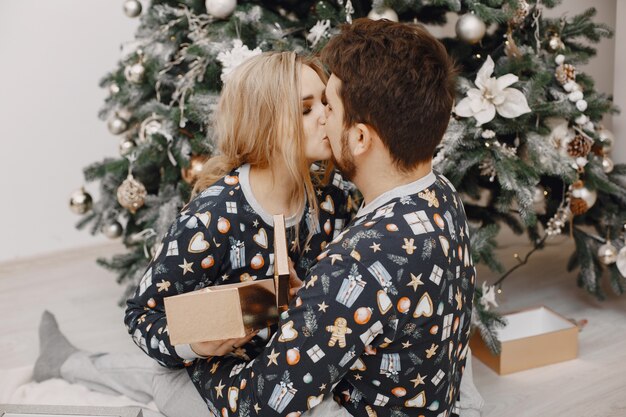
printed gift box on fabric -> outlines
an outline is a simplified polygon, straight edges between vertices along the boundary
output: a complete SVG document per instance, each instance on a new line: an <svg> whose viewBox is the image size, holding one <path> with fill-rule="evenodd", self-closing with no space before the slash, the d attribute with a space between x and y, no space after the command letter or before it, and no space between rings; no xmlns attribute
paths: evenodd
<svg viewBox="0 0 626 417"><path fill-rule="evenodd" d="M502 347L500 355L493 355L477 332L471 339L470 344L474 356L501 375L507 374L559 362L575 359L578 353L578 327L565 318L544 306L539 307L508 314L503 316L507 321L507 326L498 330L498 337Z"/></svg>

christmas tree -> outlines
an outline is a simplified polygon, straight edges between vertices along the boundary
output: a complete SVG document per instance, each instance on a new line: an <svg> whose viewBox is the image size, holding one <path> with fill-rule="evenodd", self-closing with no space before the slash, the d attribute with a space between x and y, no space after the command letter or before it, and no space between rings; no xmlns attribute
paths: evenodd
<svg viewBox="0 0 626 417"><path fill-rule="evenodd" d="M528 235L532 251L540 249L548 238L563 233L573 237L576 249L565 269L578 269L578 285L602 300L606 281L614 292L622 295L626 281L626 249L623 236L626 219L626 165L614 165L609 156L614 137L600 123L605 114L616 111L609 97L594 90L594 80L576 69L596 53L588 44L613 35L610 28L594 22L594 8L578 16L556 19L545 18L543 11L556 5L556 0L334 0L320 1L154 0L145 8L136 0L125 0L124 11L130 17L141 18L135 40L124 45L118 67L105 76L100 85L111 92L100 114L112 134L120 136L120 158L109 158L85 168L85 181L99 181L101 199L94 203L83 188L72 195L71 208L84 216L78 225L113 238L122 237L128 252L98 262L118 273L118 282L127 284L129 295L142 275L153 250L184 203L189 199L192 185L203 162L213 151L211 120L225 75L246 58L270 50L293 50L307 54L319 51L340 25L361 17L443 26L452 12L459 15L455 37L441 39L460 67L457 102L448 129L435 157L435 168L449 178L464 197L470 224L474 261L484 263L503 277L492 285L477 285L473 323L493 351L499 350L493 330L503 322L492 308L496 291L508 274L494 254L497 234L503 224Z"/></svg>

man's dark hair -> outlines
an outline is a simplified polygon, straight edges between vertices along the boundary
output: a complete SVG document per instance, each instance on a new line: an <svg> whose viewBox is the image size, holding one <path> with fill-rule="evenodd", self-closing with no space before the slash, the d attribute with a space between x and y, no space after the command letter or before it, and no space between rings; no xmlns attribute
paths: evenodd
<svg viewBox="0 0 626 417"><path fill-rule="evenodd" d="M342 81L342 88L337 92L343 103L345 127L350 127L357 123L364 123L375 129L400 170L408 170L431 158L447 127L455 95L456 69L444 46L421 25L390 22L385 20L374 21L364 18L342 26L341 33L331 39L322 52L321 57L332 73Z"/></svg>

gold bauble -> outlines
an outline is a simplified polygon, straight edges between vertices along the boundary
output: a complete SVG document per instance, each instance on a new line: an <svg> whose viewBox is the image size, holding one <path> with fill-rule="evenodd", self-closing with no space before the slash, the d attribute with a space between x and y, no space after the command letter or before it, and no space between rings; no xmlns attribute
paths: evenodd
<svg viewBox="0 0 626 417"><path fill-rule="evenodd" d="M190 159L190 165L186 168L181 169L181 175L184 181L190 184L194 183L198 178L202 170L204 163L207 159L207 157L203 155L193 155Z"/></svg>
<svg viewBox="0 0 626 417"><path fill-rule="evenodd" d="M92 208L93 202L91 195L88 193L82 187L78 190L77 190L71 194L69 205L73 213L80 214L84 214L88 212Z"/></svg>
<svg viewBox="0 0 626 417"><path fill-rule="evenodd" d="M133 214L144 205L147 194L145 186L134 178L130 173L117 190L117 198L120 205L128 210Z"/></svg>

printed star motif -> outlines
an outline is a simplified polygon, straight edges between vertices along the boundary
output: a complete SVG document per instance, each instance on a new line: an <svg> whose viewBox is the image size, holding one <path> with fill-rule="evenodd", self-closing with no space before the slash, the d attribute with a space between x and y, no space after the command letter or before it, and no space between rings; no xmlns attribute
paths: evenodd
<svg viewBox="0 0 626 417"><path fill-rule="evenodd" d="M413 345L409 342L411 341L407 341L402 343L403 349L406 348L408 348Z"/></svg>
<svg viewBox="0 0 626 417"><path fill-rule="evenodd" d="M317 196L322 196L323 193L321 189L316 189L316 192Z"/></svg>
<svg viewBox="0 0 626 417"><path fill-rule="evenodd" d="M429 358L429 359L433 356L434 356L438 348L438 345L435 345L434 342L431 346L431 348L426 350L427 358Z"/></svg>
<svg viewBox="0 0 626 417"><path fill-rule="evenodd" d="M222 384L222 380L220 378L219 384L215 387L214 388L216 391L217 398L223 397L222 389L226 386Z"/></svg>
<svg viewBox="0 0 626 417"><path fill-rule="evenodd" d="M444 194L442 198L443 198L444 202L447 202L447 196Z"/></svg>
<svg viewBox="0 0 626 417"><path fill-rule="evenodd" d="M329 306L325 304L324 300L321 304L318 304L319 310L317 311L321 311L326 312L326 310Z"/></svg>
<svg viewBox="0 0 626 417"><path fill-rule="evenodd" d="M361 375L357 373L357 374L354 375L355 380L362 380L362 375Z"/></svg>
<svg viewBox="0 0 626 417"><path fill-rule="evenodd" d="M455 296L455 300L457 301L457 310L461 310L462 308L463 303L462 302L462 295L459 289L460 288L457 288L457 292Z"/></svg>
<svg viewBox="0 0 626 417"><path fill-rule="evenodd" d="M375 254L376 252L381 250L380 246L381 245L377 243L374 243L370 246L371 250L372 248Z"/></svg>
<svg viewBox="0 0 626 417"><path fill-rule="evenodd" d="M305 253L308 253L311 249L310 245L308 244L306 244L304 250Z"/></svg>
<svg viewBox="0 0 626 417"><path fill-rule="evenodd" d="M277 362L277 358L280 354L280 352L275 352L274 348L273 350L272 348L272 352L269 356L268 354L267 357L269 360L267 367L268 366L270 366L273 362L273 364L278 365Z"/></svg>
<svg viewBox="0 0 626 417"><path fill-rule="evenodd" d="M421 275L420 273L417 277L412 273L410 273L411 278L411 282L406 286L412 286L414 289L414 293L420 285L424 285L424 284L421 280L422 273Z"/></svg>
<svg viewBox="0 0 626 417"><path fill-rule="evenodd" d="M404 243L405 243L402 247L407 253L409 255L413 254L415 249L418 248L413 244L414 242L414 238L409 238L411 239L404 238Z"/></svg>
<svg viewBox="0 0 626 417"><path fill-rule="evenodd" d="M184 264L177 265L183 269L183 276L188 272L193 273L192 266L193 266L193 262L187 262L186 259L183 259Z"/></svg>
<svg viewBox="0 0 626 417"><path fill-rule="evenodd" d="M339 260L342 261L343 261L342 255L340 254L332 254L331 256L330 254L331 261L331 265L334 265L335 261Z"/></svg>
<svg viewBox="0 0 626 417"><path fill-rule="evenodd" d="M258 220L255 219L253 223L253 227L257 228L259 224Z"/></svg>
<svg viewBox="0 0 626 417"><path fill-rule="evenodd" d="M255 403L254 408L257 414L258 414L261 409L261 407L257 404L259 403Z"/></svg>
<svg viewBox="0 0 626 417"><path fill-rule="evenodd" d="M229 274L225 274L227 273L223 274L221 278L222 278L223 281L225 281L229 278Z"/></svg>
<svg viewBox="0 0 626 417"><path fill-rule="evenodd" d="M460 236L463 240L465 236L464 230L464 227L461 227L460 232Z"/></svg>
<svg viewBox="0 0 626 417"><path fill-rule="evenodd" d="M164 291L168 291L169 288L171 284L169 281L161 280L161 282L159 283L157 283L158 292Z"/></svg>
<svg viewBox="0 0 626 417"><path fill-rule="evenodd" d="M422 376L418 373L415 379L409 380L414 383L414 388L418 387L419 385L424 384L424 379L428 376Z"/></svg>
<svg viewBox="0 0 626 417"><path fill-rule="evenodd" d="M320 391L322 391L326 389L326 385L325 383L323 384L319 387Z"/></svg>
<svg viewBox="0 0 626 417"><path fill-rule="evenodd" d="M210 371L211 373L212 374L216 374L214 373L218 370L220 362L219 361L215 363L214 363Z"/></svg>

